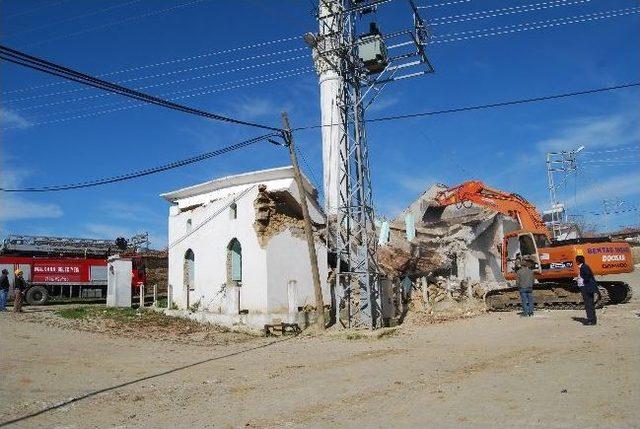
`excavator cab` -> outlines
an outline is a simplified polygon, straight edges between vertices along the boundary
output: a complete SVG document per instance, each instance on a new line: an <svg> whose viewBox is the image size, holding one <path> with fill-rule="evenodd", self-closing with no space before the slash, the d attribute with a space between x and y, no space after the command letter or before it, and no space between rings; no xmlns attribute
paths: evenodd
<svg viewBox="0 0 640 429"><path fill-rule="evenodd" d="M506 278L510 279L515 278L516 267L526 259L533 262L532 270L540 274L542 271L537 242L533 232L515 231L504 235L502 248L503 252L502 256L503 270Z"/></svg>

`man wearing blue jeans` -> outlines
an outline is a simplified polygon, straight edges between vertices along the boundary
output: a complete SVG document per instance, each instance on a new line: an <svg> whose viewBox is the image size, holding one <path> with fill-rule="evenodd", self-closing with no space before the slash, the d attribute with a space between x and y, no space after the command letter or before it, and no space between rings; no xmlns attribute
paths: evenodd
<svg viewBox="0 0 640 429"><path fill-rule="evenodd" d="M516 284L519 289L523 311L521 315L524 317L528 317L533 316L534 303L533 300L533 295L534 273L531 268L531 262L525 259L522 263L521 267L517 270L517 277Z"/></svg>
<svg viewBox="0 0 640 429"><path fill-rule="evenodd" d="M0 311L6 311L6 304L10 285L8 277L8 271L4 268L0 277Z"/></svg>

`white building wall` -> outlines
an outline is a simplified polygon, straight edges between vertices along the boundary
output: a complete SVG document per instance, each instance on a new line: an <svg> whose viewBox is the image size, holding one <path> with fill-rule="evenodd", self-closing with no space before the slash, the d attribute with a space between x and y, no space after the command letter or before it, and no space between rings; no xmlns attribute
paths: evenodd
<svg viewBox="0 0 640 429"><path fill-rule="evenodd" d="M169 282L172 286L173 300L179 308L184 309L186 305L186 291L184 285L184 255L189 248L195 254L195 290L190 297L190 306L200 300L200 308L216 311L224 311L225 294L220 292L222 285L227 282L227 247L233 238L237 239L242 247L242 286L240 292L240 309L247 309L253 312L266 311L267 300L264 282L266 275L266 250L260 247L253 225L255 218L254 202L258 191L256 186L236 202L237 206L237 219L231 219L228 208L180 243L169 249ZM187 220L192 218L192 228L196 229L205 219L232 201L234 197L228 197L191 210L180 212L174 205L169 218L169 244L187 233Z"/></svg>
<svg viewBox="0 0 640 429"><path fill-rule="evenodd" d="M300 307L307 305L315 306L315 299L307 241L302 238L293 236L288 229L269 239L267 247L267 299L269 312L287 312L289 308ZM330 295L327 283L327 251L325 246L321 244L316 244L316 248L321 284L323 291L323 300L325 304L330 303ZM296 282L290 285L291 281Z"/></svg>
<svg viewBox="0 0 640 429"><path fill-rule="evenodd" d="M215 188L215 181L163 195L173 202L169 215L169 282L171 286L173 302L181 310L198 303L200 309L232 316L240 310L248 310L250 315L263 315L269 319L269 314L287 314L290 308L315 304L311 271L306 241L301 237L295 237L287 230L271 237L264 248L260 247L257 234L254 228L255 214L254 202L257 196L259 183L264 183L269 191L285 191L299 199L298 187L292 177L282 177L289 173L284 169L265 173L276 177L251 183L236 183L246 179L248 175L223 179L231 185ZM235 291L230 284L222 288L227 281L227 246L235 237L242 245L242 285L240 289L240 304L236 306ZM317 248L320 273L325 303L329 303L330 297L326 280L328 271L326 246L318 244ZM184 256L190 248L194 253L194 288L187 301L187 292L184 280ZM324 218L321 207L311 194L308 198L310 215L314 221L324 223ZM237 206L237 219L231 219L229 205L234 200ZM221 213L199 228L206 220L221 209ZM193 232L180 243L175 242L187 234L189 227ZM290 286L290 280L296 281L294 291Z"/></svg>

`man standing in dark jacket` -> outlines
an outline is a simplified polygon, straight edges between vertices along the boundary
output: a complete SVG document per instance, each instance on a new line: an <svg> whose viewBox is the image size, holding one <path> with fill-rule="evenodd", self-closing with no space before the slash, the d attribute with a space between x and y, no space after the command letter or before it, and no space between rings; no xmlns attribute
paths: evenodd
<svg viewBox="0 0 640 429"><path fill-rule="evenodd" d="M533 264L529 259L524 259L519 269L517 269L516 276L517 274L516 284L519 289L523 311L522 312L522 317L528 317L533 316L534 306L533 297L534 273L531 268Z"/></svg>
<svg viewBox="0 0 640 429"><path fill-rule="evenodd" d="M26 282L23 277L23 271L19 269L15 271L14 288L15 297L14 298L14 312L22 312L22 305L24 292L27 286Z"/></svg>
<svg viewBox="0 0 640 429"><path fill-rule="evenodd" d="M4 268L0 277L0 311L6 311L6 303L10 286L8 275L8 271Z"/></svg>
<svg viewBox="0 0 640 429"><path fill-rule="evenodd" d="M585 259L583 255L576 256L576 261L579 267L580 276L578 280L578 285L581 289L583 300L585 307L587 319L586 325L596 325L597 321L595 306L595 295L598 291L598 287L595 278L591 269L585 262Z"/></svg>

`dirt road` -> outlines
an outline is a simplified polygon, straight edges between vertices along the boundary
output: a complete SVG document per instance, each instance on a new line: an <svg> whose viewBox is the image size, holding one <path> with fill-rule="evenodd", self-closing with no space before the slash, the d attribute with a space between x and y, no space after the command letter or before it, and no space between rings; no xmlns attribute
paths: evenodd
<svg viewBox="0 0 640 429"><path fill-rule="evenodd" d="M203 346L158 340L139 340L65 329L11 314L0 314L0 421L19 420L6 427L25 428L132 428L337 427L380 428L397 427L472 428L640 428L640 307L637 288L633 302L599 311L599 326L587 327L571 318L585 316L581 311L540 312L533 318L522 319L513 313L496 313L419 328L403 327L393 335L377 339L354 339L332 336L275 339L260 338ZM71 398L79 400L30 417L24 417Z"/></svg>

